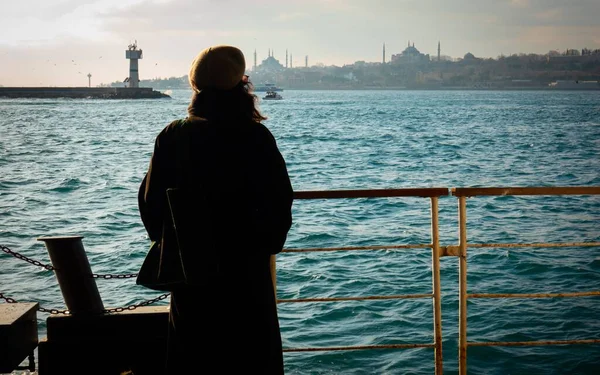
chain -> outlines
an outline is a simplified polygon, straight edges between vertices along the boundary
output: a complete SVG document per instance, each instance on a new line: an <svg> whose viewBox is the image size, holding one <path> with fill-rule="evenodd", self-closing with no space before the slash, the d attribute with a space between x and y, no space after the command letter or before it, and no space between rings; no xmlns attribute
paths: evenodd
<svg viewBox="0 0 600 375"><path fill-rule="evenodd" d="M0 245L0 250L14 257L25 261L31 264L53 271L57 270L56 268L50 265L44 264L38 261L29 258L23 255L18 253L11 250L7 246ZM125 279L137 277L137 274L96 274L92 273L91 277L101 279Z"/></svg>
<svg viewBox="0 0 600 375"><path fill-rule="evenodd" d="M123 307L119 307L110 309L104 309L101 313L107 313L122 312L126 310L130 310L129 311L137 309L139 307L147 306L155 303L162 300L166 299L171 293L165 293L155 298L148 300L135 304ZM58 314L70 315L70 311L68 310L49 309L41 307L38 307L38 311L55 315ZM12 298L4 296L4 294L0 292L0 299L4 300L8 303L17 303L17 301Z"/></svg>
<svg viewBox="0 0 600 375"><path fill-rule="evenodd" d="M112 278L119 279L124 279L137 277L137 274L114 274L116 275L110 274L103 274L105 275L99 274L92 274L93 279L94 278L109 279L114 279Z"/></svg>
<svg viewBox="0 0 600 375"><path fill-rule="evenodd" d="M54 315L59 314L70 315L70 314L69 310L47 309L42 307L38 307L38 311L51 314Z"/></svg>
<svg viewBox="0 0 600 375"><path fill-rule="evenodd" d="M169 293L165 293L155 298L131 305L125 307L121 307L103 310L104 313L122 312L126 310L134 310L139 307L150 305L166 298L171 294ZM29 263L43 268L50 271L56 271L57 269L50 265L44 264L13 251L4 245L0 245L0 250L18 259L23 260ZM93 273L90 277L101 279L125 279L137 277L137 274L97 274ZM49 309L41 307L38 307L38 311L51 314L62 314L69 315L71 311L67 310ZM17 303L17 301L12 298L5 296L0 291L0 298L8 303Z"/></svg>
<svg viewBox="0 0 600 375"><path fill-rule="evenodd" d="M0 250L18 259L20 259L37 266L45 268L47 270L55 270L55 267L41 263L41 262L31 259L23 255L18 253L11 250L7 247L2 245L0 245Z"/></svg>
<svg viewBox="0 0 600 375"><path fill-rule="evenodd" d="M165 293L155 298L141 302L137 304L130 305L125 307L121 307L109 309L105 309L104 312L105 313L121 312L127 310L134 310L139 307L150 305L166 298L171 294L169 293Z"/></svg>
<svg viewBox="0 0 600 375"><path fill-rule="evenodd" d="M6 301L8 303L16 303L17 301L9 297L4 296L3 293L0 292L0 299L2 299Z"/></svg>

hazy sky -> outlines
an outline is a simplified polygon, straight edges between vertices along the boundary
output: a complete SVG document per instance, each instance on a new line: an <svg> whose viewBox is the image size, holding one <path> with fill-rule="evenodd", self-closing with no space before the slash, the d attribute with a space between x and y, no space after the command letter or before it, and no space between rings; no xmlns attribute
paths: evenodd
<svg viewBox="0 0 600 375"><path fill-rule="evenodd" d="M129 65L124 52L128 44L136 40L145 54L140 63L140 79L186 75L193 57L205 47L217 44L231 44L243 49L249 69L253 63L253 53L256 48L259 63L267 57L268 49L272 49L276 58L285 65L285 49L293 56L294 66L303 66L305 55L309 57L309 64L344 65L360 60L378 62L382 60L382 43L386 44L387 58L402 51L410 40L423 53L435 55L440 40L443 54L459 58L469 51L479 57L496 57L501 54L524 53L545 53L553 49L563 51L567 48L600 48L600 0L14 0L0 0L0 86L88 86L88 73L92 74L92 86L124 79L128 74Z"/></svg>

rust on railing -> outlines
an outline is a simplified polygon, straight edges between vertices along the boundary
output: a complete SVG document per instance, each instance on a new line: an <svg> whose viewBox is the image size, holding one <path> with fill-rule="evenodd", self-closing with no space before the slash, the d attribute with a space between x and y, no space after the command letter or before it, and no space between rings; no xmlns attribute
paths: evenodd
<svg viewBox="0 0 600 375"><path fill-rule="evenodd" d="M393 189L380 189L348 190L332 190L298 191L294 193L294 199L333 199L356 198L378 198L401 197L419 197L423 198L430 197L437 197L449 195L449 188L443 187L436 188L415 188Z"/></svg>
<svg viewBox="0 0 600 375"><path fill-rule="evenodd" d="M492 196L529 196L558 195L600 195L600 187L478 187L476 188L453 188L450 190L452 195L458 197Z"/></svg>
<svg viewBox="0 0 600 375"><path fill-rule="evenodd" d="M395 295L375 296L353 297L340 297L318 298L309 298L287 299L277 299L278 303L295 303L318 302L334 302L349 301L372 300L380 300L403 299L431 298L435 295L431 293L429 294L415 294Z"/></svg>
<svg viewBox="0 0 600 375"><path fill-rule="evenodd" d="M421 249L432 248L432 244L416 244L412 245L385 245L367 246L345 247L316 248L301 248L285 249L281 252L290 253L294 252L298 253L305 252L316 252L339 251L349 251L372 250L378 250L401 249Z"/></svg>
<svg viewBox="0 0 600 375"><path fill-rule="evenodd" d="M493 294L479 293L467 294L467 248L546 248L569 247L589 247L600 246L600 242L528 243L469 243L467 239L467 198L481 196L525 196L564 195L600 195L600 187L510 187L446 188L435 188L360 190L304 191L295 192L294 199L300 200L323 199L376 198L411 197L431 199L431 244L389 244L389 245L283 249L282 253L298 253L340 251L362 251L424 249L432 249L432 293L382 296L279 299L278 303L336 302L345 301L432 298L434 314L433 328L434 332L434 343L332 347L316 348L285 348L284 352L309 352L335 350L360 350L388 348L434 348L435 374L443 374L441 311L441 299L440 256L458 256L459 271L459 374L466 374L467 366L467 346L528 346L586 344L600 343L600 339L539 341L505 342L468 342L467 337L467 298L542 298L600 296L600 291L553 293L497 293ZM442 246L439 242L438 199L445 196L453 196L457 198L458 208L459 244Z"/></svg>
<svg viewBox="0 0 600 375"><path fill-rule="evenodd" d="M549 196L576 195L600 195L600 187L484 187L480 188L451 188L451 194L458 198L459 222L459 246L447 246L443 248L444 255L455 255L459 257L459 374L467 375L467 347L484 346L533 346L556 345L585 344L595 344L600 343L600 339L560 340L541 341L487 342L468 342L467 337L467 299L474 298L554 298L577 297L600 296L600 291L549 293L467 293L467 248L537 248L576 247L589 247L600 246L600 242L531 243L503 243L481 244L469 244L467 240L467 216L466 199L481 196Z"/></svg>
<svg viewBox="0 0 600 375"><path fill-rule="evenodd" d="M348 301L402 299L433 298L433 329L434 343L416 343L404 344L357 346L325 347L319 348L285 348L283 352L306 352L352 350L430 348L434 348L435 374L439 375L443 374L442 346L440 257L444 253L439 243L438 204L438 197L449 196L449 188L422 188L363 190L305 191L295 192L294 199L299 200L330 199L375 198L389 198L402 197L429 198L431 202L431 232L432 242L428 244L414 244L342 247L282 249L282 253L298 253L336 251L368 251L398 249L432 249L432 293L379 296L315 298L287 299L277 299L278 303L333 302ZM275 272L274 263L271 270Z"/></svg>

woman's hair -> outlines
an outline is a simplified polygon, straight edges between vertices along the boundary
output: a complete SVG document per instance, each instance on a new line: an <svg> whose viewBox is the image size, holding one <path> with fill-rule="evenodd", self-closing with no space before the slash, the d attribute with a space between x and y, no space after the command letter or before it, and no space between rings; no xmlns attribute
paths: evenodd
<svg viewBox="0 0 600 375"><path fill-rule="evenodd" d="M221 90L209 88L194 92L187 110L189 115L212 120L249 120L259 122L268 119L260 113L256 106L257 97L251 92L252 88L252 83L241 81L232 90Z"/></svg>

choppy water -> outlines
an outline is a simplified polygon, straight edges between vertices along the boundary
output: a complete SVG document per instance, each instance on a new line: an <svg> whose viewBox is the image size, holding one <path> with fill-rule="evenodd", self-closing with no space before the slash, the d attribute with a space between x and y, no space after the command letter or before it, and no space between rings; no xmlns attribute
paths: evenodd
<svg viewBox="0 0 600 375"><path fill-rule="evenodd" d="M600 186L600 92L386 91L284 91L284 101L259 103L287 161L294 190L496 186ZM0 244L44 263L50 263L39 236L81 235L94 273L106 274L137 273L149 244L137 210L136 192L148 164L155 135L172 120L184 116L191 92L174 90L172 100L0 100ZM278 256L278 293L279 299L431 293L431 267L429 249L367 252L286 253ZM284 347L312 347L432 342L432 305L430 299L329 303L279 304ZM286 248L430 243L429 200L417 198L371 199L294 202L294 222ZM469 240L476 243L600 241L600 197L503 197L469 198ZM516 249L469 249L469 293L519 293L587 291L600 290L600 248ZM556 299L469 300L468 341L520 341L600 338L600 297ZM473 374L596 374L600 366L600 344L567 346L468 348L468 369ZM286 372L290 374L433 374L433 350L421 349L285 353ZM43 308L65 308L54 274L1 253L0 292L19 301L38 301ZM458 258L442 258L444 373L457 373ZM159 294L136 286L134 280L97 280L106 307L124 306L152 298ZM441 245L457 244L457 198L440 198ZM38 312L41 338L45 335L45 314Z"/></svg>

